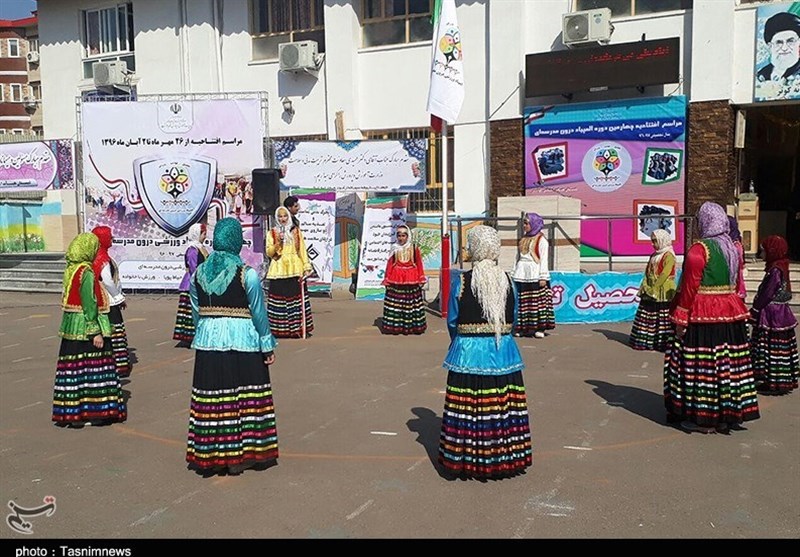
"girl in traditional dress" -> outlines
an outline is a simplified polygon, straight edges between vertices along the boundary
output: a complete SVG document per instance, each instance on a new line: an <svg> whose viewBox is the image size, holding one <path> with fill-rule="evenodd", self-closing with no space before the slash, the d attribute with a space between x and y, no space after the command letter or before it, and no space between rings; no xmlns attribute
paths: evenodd
<svg viewBox="0 0 800 557"><path fill-rule="evenodd" d="M125 420L128 415L114 359L111 340L112 328L108 314L109 310L108 299L105 291L96 279L92 266L99 247L99 238L93 233L81 233L71 242L66 253L67 265L64 274L62 304L63 315L59 333L61 340L55 380L52 419L57 425L79 427L89 423L97 425Z"/></svg>
<svg viewBox="0 0 800 557"><path fill-rule="evenodd" d="M269 281L268 296L268 313L272 334L279 338L306 338L313 330L313 321L306 281L312 270L302 232L292 223L290 210L283 206L276 208L275 215L276 224L267 235L267 256L271 259L267 275Z"/></svg>
<svg viewBox="0 0 800 557"><path fill-rule="evenodd" d="M522 373L524 364L512 334L515 309L515 295L511 278L496 264L500 254L500 238L492 227L480 225L469 230L467 237L472 270L453 275L448 303L448 325L451 341L443 366L448 372L438 458L446 476L486 479L517 475L532 465L532 449L526 393Z"/></svg>
<svg viewBox="0 0 800 557"><path fill-rule="evenodd" d="M674 328L669 317L670 303L676 292L676 260L669 231L658 229L652 233L651 238L654 251L647 264L643 281L639 289L640 302L634 320L630 336L630 344L633 349L664 351L674 335Z"/></svg>
<svg viewBox="0 0 800 557"><path fill-rule="evenodd" d="M93 270L107 294L109 301L109 318L112 325L112 347L117 371L120 377L127 377L130 373L130 363L127 336L122 311L127 308L126 300L120 284L118 266L110 256L109 251L113 243L112 230L106 226L97 226L91 231L99 238L99 248L93 263Z"/></svg>
<svg viewBox="0 0 800 557"><path fill-rule="evenodd" d="M385 334L423 334L426 329L425 303L422 288L426 281L420 249L412 241L412 234L409 226L401 225L396 228L396 242L387 263L385 277L382 283L385 287L385 293L381 331Z"/></svg>
<svg viewBox="0 0 800 557"><path fill-rule="evenodd" d="M674 341L668 346L665 356L664 396L668 422L679 422L683 430L710 433L716 431L724 433L760 416L746 325L749 313L738 293L741 280L739 253L729 235L729 223L724 209L716 203L705 202L698 211L697 222L700 239L691 246L686 254L677 294L673 299L669 317L676 326Z"/></svg>
<svg viewBox="0 0 800 557"><path fill-rule="evenodd" d="M798 354L795 328L798 322L788 303L792 298L789 269L788 242L780 235L770 235L761 242L759 256L766 261L765 274L754 299L751 314L754 323L751 338L751 346L756 383L760 392L771 394L786 394L798 387Z"/></svg>
<svg viewBox="0 0 800 557"><path fill-rule="evenodd" d="M236 475L249 466L274 464L278 457L278 444L269 367L275 361L274 350L276 343L271 333L264 307L263 293L257 272L243 263L239 255L243 242L242 226L237 219L228 217L218 221L214 229L213 251L206 261L199 265L190 285L190 295L196 330L192 346L196 351L194 368L186 459L190 468L205 473L225 472Z"/></svg>
<svg viewBox="0 0 800 557"><path fill-rule="evenodd" d="M192 318L189 291L191 280L197 268L208 257L208 253L204 245L207 229L205 224L195 223L189 229L187 236L187 248L184 255L185 273L179 287L179 300L178 307L173 335L173 339L178 341L183 346L190 346L194 336L194 324Z"/></svg>
<svg viewBox="0 0 800 557"><path fill-rule="evenodd" d="M555 319L548 265L549 251L549 244L542 232L544 222L541 216L536 213L527 213L523 221L523 235L518 244L519 251L518 258L512 275L519 297L517 321L514 326L514 336L544 338L546 330L555 329Z"/></svg>

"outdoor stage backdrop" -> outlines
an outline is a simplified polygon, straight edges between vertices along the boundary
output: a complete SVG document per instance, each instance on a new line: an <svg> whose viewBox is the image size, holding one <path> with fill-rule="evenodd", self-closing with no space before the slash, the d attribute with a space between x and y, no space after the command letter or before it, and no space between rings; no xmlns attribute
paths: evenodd
<svg viewBox="0 0 800 557"><path fill-rule="evenodd" d="M680 214L684 212L685 153L684 149L686 101L684 96L675 96L594 103L582 103L527 108L524 114L526 195L560 195L581 199L583 215L638 215L638 219L612 221L612 254L626 256L652 254L650 235L657 227L670 231L677 254L683 251L683 224L663 216ZM608 234L606 220L592 220L581 223L581 256L606 256L608 248Z"/></svg>
<svg viewBox="0 0 800 557"><path fill-rule="evenodd" d="M264 167L263 142L265 134L260 98L180 101L88 102L81 104L84 181L84 219L87 232L97 225L107 225L113 229L114 245L110 254L119 263L122 282L128 288L177 288L184 273L185 233L192 224L206 218L210 227L207 241L210 245L215 221L225 216L238 217L244 228L245 245L241 254L244 261L257 269L263 261L264 242L263 217L252 214L252 169Z"/></svg>

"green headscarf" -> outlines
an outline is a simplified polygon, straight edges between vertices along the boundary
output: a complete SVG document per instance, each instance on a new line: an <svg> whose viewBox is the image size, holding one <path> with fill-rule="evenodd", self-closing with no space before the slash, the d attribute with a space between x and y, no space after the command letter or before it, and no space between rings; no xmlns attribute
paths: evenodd
<svg viewBox="0 0 800 557"><path fill-rule="evenodd" d="M239 255L244 242L242 227L238 220L229 217L222 219L216 223L213 236L213 251L206 261L197 268L196 275L196 280L206 293L217 295L223 294L233 279L238 268L244 264Z"/></svg>
<svg viewBox="0 0 800 557"><path fill-rule="evenodd" d="M99 248L99 239L94 233L82 233L76 236L69 245L65 255L67 265L63 277L63 288L64 296L67 296L71 282L76 272L83 266L88 266L91 270L91 265Z"/></svg>

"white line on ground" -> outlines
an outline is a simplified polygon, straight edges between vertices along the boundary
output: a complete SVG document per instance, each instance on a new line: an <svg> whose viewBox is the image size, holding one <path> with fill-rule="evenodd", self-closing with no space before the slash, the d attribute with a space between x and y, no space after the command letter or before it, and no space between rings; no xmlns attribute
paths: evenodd
<svg viewBox="0 0 800 557"><path fill-rule="evenodd" d="M609 422L609 419L607 418L603 420L602 420L599 425L602 427L606 426Z"/></svg>
<svg viewBox="0 0 800 557"><path fill-rule="evenodd" d="M645 361L644 363L643 361L641 368L644 369L648 367L649 363L650 362Z"/></svg>
<svg viewBox="0 0 800 557"><path fill-rule="evenodd" d="M182 361L182 363L186 363L194 360L194 357L190 357L192 358L188 358Z"/></svg>
<svg viewBox="0 0 800 557"><path fill-rule="evenodd" d="M407 469L409 472L419 467L426 459L420 459Z"/></svg>
<svg viewBox="0 0 800 557"><path fill-rule="evenodd" d="M1 348L3 349L11 348L13 347L20 346L21 343L13 343L15 344L6 345Z"/></svg>
<svg viewBox="0 0 800 557"><path fill-rule="evenodd" d="M370 506L372 505L374 501L371 498L352 513L346 516L347 520L350 520L354 518L360 514Z"/></svg>
<svg viewBox="0 0 800 557"><path fill-rule="evenodd" d="M156 346L160 346L165 344L173 342L173 340L166 340L168 341L163 341L159 343L156 343Z"/></svg>
<svg viewBox="0 0 800 557"><path fill-rule="evenodd" d="M28 360L33 359L33 357L24 357L12 361L12 363L16 363Z"/></svg>
<svg viewBox="0 0 800 557"><path fill-rule="evenodd" d="M30 380L32 378L28 377L24 377L26 378L23 378L13 381L13 383L17 383Z"/></svg>
<svg viewBox="0 0 800 557"><path fill-rule="evenodd" d="M396 434L398 433L394 432L374 431L369 432L374 435L394 436L398 435Z"/></svg>
<svg viewBox="0 0 800 557"><path fill-rule="evenodd" d="M153 329L149 329L144 332L148 332L146 333L152 332L157 330L157 328L151 328Z"/></svg>
<svg viewBox="0 0 800 557"><path fill-rule="evenodd" d="M153 512L146 516L145 516L130 524L129 527L135 527L139 525L143 524L164 513L167 509L166 507L162 507L153 511Z"/></svg>
<svg viewBox="0 0 800 557"><path fill-rule="evenodd" d="M563 448L573 450L585 451L589 451L594 450L590 447L586 447L570 446L563 446Z"/></svg>
<svg viewBox="0 0 800 557"><path fill-rule="evenodd" d="M396 388L399 388L404 386L408 384L408 382L403 382L403 383L396 385L395 389Z"/></svg>
<svg viewBox="0 0 800 557"><path fill-rule="evenodd" d="M552 357L548 360L548 363L551 363L556 360L556 356Z"/></svg>
<svg viewBox="0 0 800 557"><path fill-rule="evenodd" d="M16 411L16 410L20 410L36 406L43 403L42 401L37 401L37 402L30 404L17 408L13 409Z"/></svg>
<svg viewBox="0 0 800 557"><path fill-rule="evenodd" d="M30 327L29 330L39 329L42 328L43 328L47 325L37 325L39 326Z"/></svg>
<svg viewBox="0 0 800 557"><path fill-rule="evenodd" d="M628 377L637 378L646 378L650 377L648 375L634 374L628 374Z"/></svg>
<svg viewBox="0 0 800 557"><path fill-rule="evenodd" d="M51 336L43 337L40 339L41 341L52 339L57 337L57 335L49 335Z"/></svg>

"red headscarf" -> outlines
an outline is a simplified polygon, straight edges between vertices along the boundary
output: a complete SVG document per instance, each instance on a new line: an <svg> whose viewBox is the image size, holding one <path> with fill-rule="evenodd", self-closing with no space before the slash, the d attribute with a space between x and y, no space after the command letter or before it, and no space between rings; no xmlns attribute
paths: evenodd
<svg viewBox="0 0 800 557"><path fill-rule="evenodd" d="M786 283L788 291L790 290L789 265L788 255L789 247L785 238L779 235L770 235L761 242L761 246L764 251L764 255L766 263L765 270L768 271L773 268L778 268L782 273L782 278Z"/></svg>
<svg viewBox="0 0 800 557"><path fill-rule="evenodd" d="M91 231L99 238L99 247L93 263L93 268L95 276L99 281L101 272L104 266L111 263L111 259L108 251L112 245L112 232L110 228L106 226L97 226Z"/></svg>

